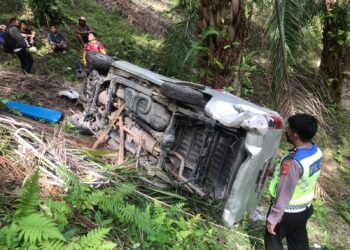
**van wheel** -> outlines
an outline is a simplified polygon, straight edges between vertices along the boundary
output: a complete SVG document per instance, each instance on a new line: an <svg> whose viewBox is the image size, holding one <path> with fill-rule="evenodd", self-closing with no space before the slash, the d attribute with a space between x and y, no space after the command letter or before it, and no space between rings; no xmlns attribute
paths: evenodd
<svg viewBox="0 0 350 250"><path fill-rule="evenodd" d="M115 60L111 57L107 55L101 53L93 52L88 52L86 58L87 56L87 61L89 66L90 64L95 69L108 72L109 69L114 61Z"/></svg>
<svg viewBox="0 0 350 250"><path fill-rule="evenodd" d="M161 88L160 93L164 95L171 99L173 99L184 103L198 105L202 105L204 102L204 97L202 93L187 86L180 85L166 82L161 85Z"/></svg>

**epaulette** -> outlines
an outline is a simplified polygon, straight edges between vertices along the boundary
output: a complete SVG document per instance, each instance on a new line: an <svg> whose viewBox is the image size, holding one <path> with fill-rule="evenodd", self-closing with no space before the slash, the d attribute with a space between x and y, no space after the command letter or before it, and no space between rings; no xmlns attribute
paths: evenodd
<svg viewBox="0 0 350 250"><path fill-rule="evenodd" d="M290 150L289 151L288 155L283 159L285 160L293 160L295 156L296 152L296 149L294 148Z"/></svg>

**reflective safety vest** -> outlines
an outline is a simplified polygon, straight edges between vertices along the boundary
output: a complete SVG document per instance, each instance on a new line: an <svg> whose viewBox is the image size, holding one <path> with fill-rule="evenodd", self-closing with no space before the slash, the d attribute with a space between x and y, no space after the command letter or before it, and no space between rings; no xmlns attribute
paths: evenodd
<svg viewBox="0 0 350 250"><path fill-rule="evenodd" d="M302 205L311 203L314 197L314 192L317 179L320 174L320 170L322 162L322 152L316 144L312 144L312 148L296 149L290 152L287 156L283 158L277 166L269 187L270 194L276 199L276 194L281 175L281 166L283 161L288 159L291 160L296 160L301 168L301 174L300 176L292 197L288 205Z"/></svg>

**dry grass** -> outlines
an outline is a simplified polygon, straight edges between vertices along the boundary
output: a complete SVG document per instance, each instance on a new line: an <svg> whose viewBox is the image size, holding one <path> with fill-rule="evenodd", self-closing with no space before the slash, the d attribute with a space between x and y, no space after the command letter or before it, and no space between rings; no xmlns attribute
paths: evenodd
<svg viewBox="0 0 350 250"><path fill-rule="evenodd" d="M82 183L93 184L102 184L106 183L106 179L103 175L103 169L97 164L88 159L86 155L73 150L67 149L64 130L60 129L50 138L41 138L44 144L38 143L28 134L21 134L23 138L39 152L40 156L33 150L28 149L24 150L24 144L15 139L14 133L17 129L17 126L12 127L5 124L0 121L0 129L5 132L0 134L0 139L4 146L6 143L6 149L0 155L0 174L2 181L0 184L0 192L12 195L16 195L18 190L25 178L32 175L35 169L40 168L41 172L40 178L41 194L43 197L52 196L57 197L60 192L64 192L64 186L56 179L44 172L43 169L58 177L59 179L63 179L57 171L61 168L67 168L76 174ZM48 164L50 161L52 165Z"/></svg>

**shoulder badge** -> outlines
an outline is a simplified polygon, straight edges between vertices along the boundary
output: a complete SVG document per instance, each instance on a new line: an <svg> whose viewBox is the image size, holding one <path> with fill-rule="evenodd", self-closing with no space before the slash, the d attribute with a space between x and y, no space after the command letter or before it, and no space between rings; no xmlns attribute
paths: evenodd
<svg viewBox="0 0 350 250"><path fill-rule="evenodd" d="M285 160L282 162L281 171L281 175L285 176L287 175L289 170L292 165L292 161L290 160Z"/></svg>

